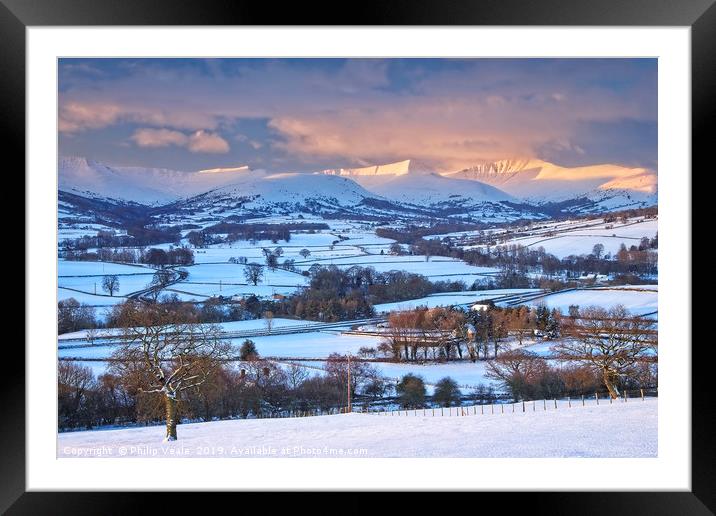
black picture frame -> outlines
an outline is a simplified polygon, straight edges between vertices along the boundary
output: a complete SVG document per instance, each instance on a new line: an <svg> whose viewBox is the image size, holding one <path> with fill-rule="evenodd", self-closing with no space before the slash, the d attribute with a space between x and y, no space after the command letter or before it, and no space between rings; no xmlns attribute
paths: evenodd
<svg viewBox="0 0 716 516"><path fill-rule="evenodd" d="M284 3L279 6L249 1L131 0L0 0L0 59L2 73L0 105L0 123L6 154L12 154L18 170L24 170L25 86L25 29L29 26L80 25L499 25L644 26L691 26L692 92L692 168L710 166L713 143L706 128L716 112L716 5L713 0L471 0L389 0L351 4L315 2ZM712 514L716 507L715 459L713 433L714 412L709 382L707 340L692 348L692 491L686 492L541 493L479 494L530 506L530 512L556 514L690 514ZM158 497L108 493L25 492L25 357L19 346L7 346L8 357L3 373L3 387L0 391L0 427L2 448L0 466L0 510L9 514L123 514L158 503ZM363 496L353 492L342 499L341 506L357 512L369 509ZM412 504L423 504L423 495L401 500L401 508L407 512ZM183 494L174 499L172 512L182 505L187 496ZM291 505L302 504L295 493L290 500ZM480 507L489 507L486 497L481 498Z"/></svg>

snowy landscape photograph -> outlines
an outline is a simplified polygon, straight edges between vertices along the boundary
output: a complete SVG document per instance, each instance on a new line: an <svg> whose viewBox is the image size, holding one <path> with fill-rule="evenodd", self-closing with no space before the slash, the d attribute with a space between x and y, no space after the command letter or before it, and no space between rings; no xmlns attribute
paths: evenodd
<svg viewBox="0 0 716 516"><path fill-rule="evenodd" d="M658 458L658 249L657 58L60 58L58 65L57 254L57 457L268 458Z"/></svg>

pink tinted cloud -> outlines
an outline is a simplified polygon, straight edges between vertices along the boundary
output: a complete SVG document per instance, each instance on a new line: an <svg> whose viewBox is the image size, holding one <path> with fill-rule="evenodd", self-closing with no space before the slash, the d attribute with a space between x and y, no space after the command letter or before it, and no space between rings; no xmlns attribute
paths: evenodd
<svg viewBox="0 0 716 516"><path fill-rule="evenodd" d="M165 147L170 145L185 146L188 141L188 137L182 132L166 129L159 129L143 128L135 131L130 139L136 143L139 147Z"/></svg>
<svg viewBox="0 0 716 516"><path fill-rule="evenodd" d="M228 142L219 135L208 131L200 130L188 135L182 132L173 130L165 129L142 128L135 131L130 138L138 147L152 148L165 147L172 145L187 148L190 152L197 153L227 153L230 149Z"/></svg>
<svg viewBox="0 0 716 516"><path fill-rule="evenodd" d="M497 101L493 98L480 99L422 99L406 101L378 109L346 110L309 116L303 115L274 117L270 123L272 129L284 137L273 145L295 155L347 158L358 164L382 162L411 158L434 165L437 170L453 170L487 160L534 156L535 146L551 141L568 142L572 126L563 119L558 123L551 123L540 113L532 113L506 101Z"/></svg>
<svg viewBox="0 0 716 516"><path fill-rule="evenodd" d="M189 138L187 147L191 152L212 153L227 153L230 148L228 142L217 134L201 130L192 134Z"/></svg>
<svg viewBox="0 0 716 516"><path fill-rule="evenodd" d="M123 111L121 107L114 104L99 102L87 102L70 101L72 102L61 103L59 113L59 131L66 133L73 133L81 130L102 128L117 122Z"/></svg>

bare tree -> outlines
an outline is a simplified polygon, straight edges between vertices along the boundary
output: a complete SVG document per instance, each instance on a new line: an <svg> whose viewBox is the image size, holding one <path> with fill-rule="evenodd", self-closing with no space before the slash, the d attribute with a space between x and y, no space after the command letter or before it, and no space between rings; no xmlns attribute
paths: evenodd
<svg viewBox="0 0 716 516"><path fill-rule="evenodd" d="M245 279L250 282L255 286L263 277L263 266L257 263L250 263L245 266L244 271Z"/></svg>
<svg viewBox="0 0 716 516"><path fill-rule="evenodd" d="M174 275L169 269L160 269L155 272L149 285L150 289L148 293L151 298L156 302L163 289L172 282Z"/></svg>
<svg viewBox="0 0 716 516"><path fill-rule="evenodd" d="M268 333L272 333L271 332L273 328L273 321L274 315L272 311L267 311L263 313L264 324Z"/></svg>
<svg viewBox="0 0 716 516"><path fill-rule="evenodd" d="M100 330L96 328L90 328L86 330L86 339L88 343L93 344L96 338L100 337Z"/></svg>
<svg viewBox="0 0 716 516"><path fill-rule="evenodd" d="M58 365L58 425L64 427L71 427L80 426L87 420L87 399L94 384L94 377L90 368L72 362L60 361Z"/></svg>
<svg viewBox="0 0 716 516"><path fill-rule="evenodd" d="M535 383L536 379L543 374L544 368L546 367L545 360L537 354L521 349L511 350L501 353L499 357L487 363L487 368L486 377L500 381L512 394L515 401L530 395L530 384Z"/></svg>
<svg viewBox="0 0 716 516"><path fill-rule="evenodd" d="M568 319L563 329L564 333L567 338L552 348L560 359L584 363L594 368L601 374L604 384L613 399L619 396L618 382L622 378L635 376L636 365L645 362L655 362L658 336L654 321L643 317L631 316L623 305L617 305L608 310L601 307L588 307L582 310L578 319Z"/></svg>
<svg viewBox="0 0 716 516"><path fill-rule="evenodd" d="M174 312L159 305L146 305L136 302L128 302L122 307L119 320L123 342L113 354L112 371L134 383L140 392L162 394L165 402L166 428L166 440L177 440L177 396L204 383L210 375L229 356L230 344L220 340L218 326L186 322Z"/></svg>
<svg viewBox="0 0 716 516"><path fill-rule="evenodd" d="M604 251L604 245L600 243L596 243L593 247L592 253L596 259L600 259L603 255Z"/></svg>
<svg viewBox="0 0 716 516"><path fill-rule="evenodd" d="M120 285L119 280L117 275L105 275L102 280L102 286L103 290L113 296L114 292L118 290Z"/></svg>

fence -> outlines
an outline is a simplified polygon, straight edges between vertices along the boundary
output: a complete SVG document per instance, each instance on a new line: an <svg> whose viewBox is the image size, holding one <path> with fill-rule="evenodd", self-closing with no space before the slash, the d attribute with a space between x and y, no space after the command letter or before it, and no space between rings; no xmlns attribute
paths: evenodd
<svg viewBox="0 0 716 516"><path fill-rule="evenodd" d="M656 389L635 389L622 391L619 397L614 399L603 393L598 392L572 397L534 400L523 400L516 402L502 402L495 400L490 402L456 406L444 407L439 406L388 410L354 409L349 412L372 415L389 416L461 417L471 415L486 415L560 410L588 406L609 405L617 403L639 402L658 397ZM350 411L344 405L325 409L287 410L260 412L251 415L256 419L299 418L343 414Z"/></svg>
<svg viewBox="0 0 716 516"><path fill-rule="evenodd" d="M373 415L392 416L458 417L472 415L516 413L553 411L587 406L610 405L617 403L642 402L649 398L657 398L656 390L639 389L629 391L625 390L616 399L597 393L572 397L535 400L525 400L509 403L497 403L493 402L466 406L406 408L395 410L371 411L365 412Z"/></svg>

